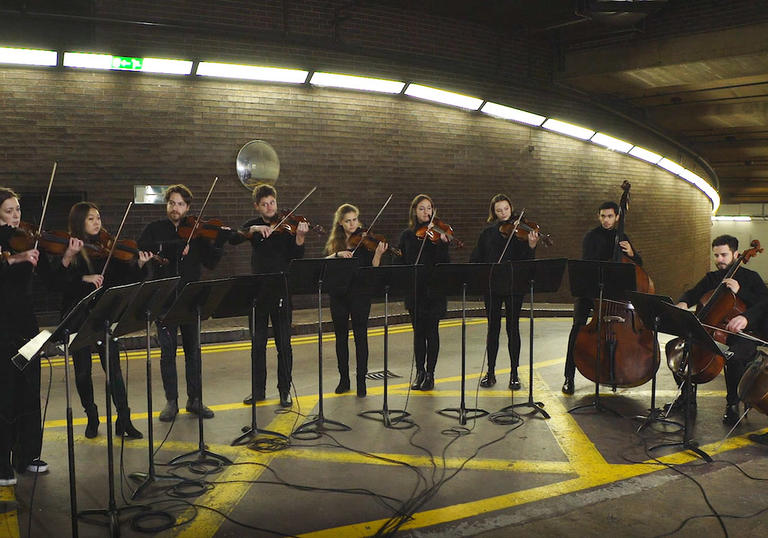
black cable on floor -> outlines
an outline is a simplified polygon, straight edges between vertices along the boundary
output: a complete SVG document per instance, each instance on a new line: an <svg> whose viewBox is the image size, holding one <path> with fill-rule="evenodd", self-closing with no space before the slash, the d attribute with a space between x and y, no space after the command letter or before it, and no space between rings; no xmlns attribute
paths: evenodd
<svg viewBox="0 0 768 538"><path fill-rule="evenodd" d="M53 369L51 361L49 357L45 356L49 369L49 376L46 394L46 399L42 417L40 438L41 454L37 457L41 460L42 452L42 445L49 402L52 386ZM32 536L31 527L32 529L32 516L34 512L34 503L36 488L39 472L35 472L30 497L27 536Z"/></svg>

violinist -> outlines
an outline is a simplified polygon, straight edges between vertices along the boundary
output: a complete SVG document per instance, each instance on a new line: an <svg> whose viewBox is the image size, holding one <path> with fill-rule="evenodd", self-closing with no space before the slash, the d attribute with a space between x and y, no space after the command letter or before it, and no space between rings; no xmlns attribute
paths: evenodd
<svg viewBox="0 0 768 538"><path fill-rule="evenodd" d="M514 221L512 201L505 194L497 194L491 198L487 222L491 224L481 232L476 246L470 257L471 263L496 263L502 261L533 259L540 234L535 230L531 230L525 242L515 238L508 241L508 236L504 236L500 229L500 225ZM501 325L501 308L504 304L506 316L506 329L511 367L509 387L512 391L521 389L518 370L521 342L519 328L519 319L523 301L523 295L495 295L485 294L484 301L488 319L487 340L488 372L480 381L481 387L492 387L496 384L495 371Z"/></svg>
<svg viewBox="0 0 768 538"><path fill-rule="evenodd" d="M356 388L358 397L366 396L366 380L368 357L367 327L371 304L371 297L355 289L354 282L345 293L331 293L330 298L330 309L335 331L337 361L340 380L335 390L336 395L350 391L348 335L350 317L355 341L356 359ZM358 249L351 244L353 236L359 236L364 233L360 227L358 208L350 204L343 204L337 208L334 216L332 230L325 247L325 252L328 258L338 257L347 258L356 257L359 261L359 266L379 266L383 253L387 251L388 245L379 241L373 253L358 242Z"/></svg>
<svg viewBox="0 0 768 538"><path fill-rule="evenodd" d="M746 305L747 309L743 314L733 317L725 329L739 333L748 327L760 334L764 334L766 318L763 316L765 303L768 299L768 289L759 274L742 266L731 278L723 279L729 269L739 256L739 246L738 239L729 235L721 235L712 240L712 248L716 269L707 273L695 286L682 294L677 303L678 307L687 309L697 304L706 293L713 290L722 282ZM738 385L748 363L756 353L756 344L751 340L733 335L727 339L726 344L733 354L725 363L726 405L722 421L728 425L734 425L739 419L739 399L737 391ZM692 407L696 406L696 386L689 387L683 383L681 394L678 399L665 407L675 410L683 409L685 392L689 391ZM685 382L675 376L678 385Z"/></svg>
<svg viewBox="0 0 768 538"><path fill-rule="evenodd" d="M445 295L435 295L427 291L426 279L419 277L414 294L406 297L406 307L410 315L413 329L413 341L416 370L416 377L412 386L412 390L432 390L434 386L434 374L439 352L439 320L444 316L447 309L447 301ZM401 233L398 248L402 251L401 264L418 264L430 268L438 263L450 263L449 248L450 237L433 225L433 218L434 205L432 200L427 194L419 194L411 201L409 213L409 227ZM423 232L425 230L436 230L440 234L437 242L431 242Z"/></svg>
<svg viewBox="0 0 768 538"><path fill-rule="evenodd" d="M307 222L299 222L294 235L274 228L280 219L277 201L277 191L272 185L260 184L254 187L252 198L257 217L246 222L241 229L244 233L233 236L229 241L233 244L242 243L249 235L252 249L251 267L254 274L277 273L286 271L291 260L303 257L305 237L309 229ZM257 383L256 393L244 398L244 403L252 404L251 398L260 401L266 399L266 350L269 322L271 318L277 352L277 385L281 407L291 407L292 403L290 392L292 380L292 351L290 339L291 320L292 316L290 298L287 293L271 304L262 304L257 307L255 319L251 325L256 328L252 338L251 357Z"/></svg>
<svg viewBox="0 0 768 538"><path fill-rule="evenodd" d="M41 460L42 434L40 398L40 360L34 360L22 371L16 368L11 361L18 349L39 332L33 306L31 283L35 274L46 273L47 259L36 248L16 253L10 246L10 237L21 222L21 213L18 196L11 189L0 187L0 295L3 305L0 309L0 486L10 486L16 484L14 469L20 474L26 471L43 473L48 470L48 464Z"/></svg>
<svg viewBox="0 0 768 538"><path fill-rule="evenodd" d="M168 265L150 264L150 277L158 279L180 276L177 291L181 290L187 283L200 280L203 266L212 270L217 266L223 255L223 245L229 233L222 229L213 241L198 236L188 242L180 237L178 231L191 206L193 198L192 192L183 184L169 186L165 193L166 218L152 222L145 227L138 240L139 247L157 253L168 260ZM158 342L161 348L161 375L167 403L159 416L160 421L171 422L178 413L178 388L176 358L179 329L181 333L185 364L186 389L188 397L186 411L211 419L215 413L202 403L200 382L201 362L199 343L200 336L196 322L180 324L157 323ZM166 306L170 307L175 297L173 293Z"/></svg>
<svg viewBox="0 0 768 538"><path fill-rule="evenodd" d="M91 245L98 244L103 230L98 206L90 202L78 202L72 206L68 219L70 238L69 244L61 260L61 265L64 269L60 284L62 295L62 319L84 297L95 289L134 282L142 278L142 268L151 257L149 252L139 252L136 266L110 261L106 273L102 274L108 257L94 257L84 246L85 242ZM95 403L92 376L91 346L72 352L76 388L88 419L85 432L85 437L92 438L98 434L99 414ZM112 397L117 410L115 429L116 435L138 440L144 436L131 423L127 394L120 366L120 354L115 340L110 340L109 356L112 381L111 386ZM103 367L106 371L104 347L99 345L98 351Z"/></svg>
<svg viewBox="0 0 768 538"><path fill-rule="evenodd" d="M606 201L598 207L598 216L600 225L587 232L583 239L582 246L582 259L586 260L607 261L612 258L616 237L619 212L619 205L612 201ZM594 306L593 300L589 298L579 298L574 302L573 323L569 337L565 368L565 381L561 392L569 395L574 393L575 361L574 363L573 348L580 328L586 325L587 319ZM618 244L624 254L636 264L642 266L642 258L632 245L625 233L619 239Z"/></svg>

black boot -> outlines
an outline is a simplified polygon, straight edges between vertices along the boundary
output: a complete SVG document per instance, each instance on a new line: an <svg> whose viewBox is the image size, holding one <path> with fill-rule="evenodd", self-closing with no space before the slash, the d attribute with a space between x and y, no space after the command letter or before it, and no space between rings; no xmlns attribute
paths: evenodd
<svg viewBox="0 0 768 538"><path fill-rule="evenodd" d="M723 423L729 426L734 426L738 422L740 415L739 407L739 403L737 402L734 404L728 404L725 409L723 417Z"/></svg>
<svg viewBox="0 0 768 538"><path fill-rule="evenodd" d="M421 390L427 373L423 370L418 370L414 382L411 387L412 390Z"/></svg>
<svg viewBox="0 0 768 538"><path fill-rule="evenodd" d="M350 380L348 375L341 375L340 380L335 390L335 394L342 394L348 392L350 389Z"/></svg>
<svg viewBox="0 0 768 538"><path fill-rule="evenodd" d="M97 407L95 404L89 404L85 409L88 421L85 431L85 438L95 438L98 434L98 430L100 422Z"/></svg>
<svg viewBox="0 0 768 538"><path fill-rule="evenodd" d="M365 375L358 375L356 380L357 384L357 397L364 397L367 395L366 380Z"/></svg>
<svg viewBox="0 0 768 538"><path fill-rule="evenodd" d="M126 408L123 410L118 410L118 415L115 422L115 432L117 436L124 436L130 439L143 439L143 434L134 427L130 418L130 408Z"/></svg>
<svg viewBox="0 0 768 538"><path fill-rule="evenodd" d="M427 372L426 374L420 390L424 391L428 391L434 388L434 372Z"/></svg>
<svg viewBox="0 0 768 538"><path fill-rule="evenodd" d="M495 373L493 370L489 370L485 376L481 379L480 384L481 387L488 388L494 386L496 383Z"/></svg>
<svg viewBox="0 0 768 538"><path fill-rule="evenodd" d="M518 376L517 370L516 368L512 370L510 381L508 387L509 389L514 390L520 390L522 386Z"/></svg>
<svg viewBox="0 0 768 538"><path fill-rule="evenodd" d="M570 395L574 394L575 387L574 386L574 381L573 377L566 377L563 385L561 390L563 394Z"/></svg>

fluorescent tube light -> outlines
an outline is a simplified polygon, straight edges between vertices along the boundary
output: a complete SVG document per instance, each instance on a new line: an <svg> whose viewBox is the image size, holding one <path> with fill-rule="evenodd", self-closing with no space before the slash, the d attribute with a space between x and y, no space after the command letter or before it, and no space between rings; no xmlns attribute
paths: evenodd
<svg viewBox="0 0 768 538"><path fill-rule="evenodd" d="M254 80L270 82L293 83L304 83L309 71L292 69L246 65L209 62L200 62L198 66L196 74L200 76L205 76L225 78Z"/></svg>
<svg viewBox="0 0 768 538"><path fill-rule="evenodd" d="M709 197L713 205L713 212L716 211L720 204L720 197L716 190L705 180L688 169L683 169L678 175L682 178L691 183L703 192L707 196Z"/></svg>
<svg viewBox="0 0 768 538"><path fill-rule="evenodd" d="M145 58L86 53L64 52L64 66L68 67L113 70L134 71L168 74L190 74L192 66L192 61L154 58Z"/></svg>
<svg viewBox="0 0 768 538"><path fill-rule="evenodd" d="M66 52L64 54L63 66L68 67L97 69L111 69L112 63L112 55L101 54Z"/></svg>
<svg viewBox="0 0 768 538"><path fill-rule="evenodd" d="M153 58L143 58L143 64L140 70L143 72L170 74L189 75L191 72L193 61Z"/></svg>
<svg viewBox="0 0 768 538"><path fill-rule="evenodd" d="M749 216L711 216L712 221L723 221L744 222L748 222L753 219Z"/></svg>
<svg viewBox="0 0 768 538"><path fill-rule="evenodd" d="M529 112L491 102L486 102L482 107L481 111L487 114L497 117L540 127L546 118Z"/></svg>
<svg viewBox="0 0 768 538"><path fill-rule="evenodd" d="M597 132L591 139L592 142L618 152L625 153L629 152L633 145L622 140Z"/></svg>
<svg viewBox="0 0 768 538"><path fill-rule="evenodd" d="M477 110L484 100L480 99L416 84L410 84L405 91L406 95L413 97L471 110Z"/></svg>
<svg viewBox="0 0 768 538"><path fill-rule="evenodd" d="M666 158L662 158L657 164L659 166L669 171L674 174L678 175L686 169L677 163Z"/></svg>
<svg viewBox="0 0 768 538"><path fill-rule="evenodd" d="M326 87L332 87L385 93L396 94L400 93L405 85L404 82L382 79L330 73L320 72L314 72L310 80L310 84Z"/></svg>
<svg viewBox="0 0 768 538"><path fill-rule="evenodd" d="M549 130L584 140L590 139L595 133L595 131L585 128L564 122L550 118L543 123L542 127Z"/></svg>
<svg viewBox="0 0 768 538"><path fill-rule="evenodd" d="M629 154L635 157L650 163L653 164L657 164L662 158L662 156L645 149L638 146L634 146L629 152Z"/></svg>
<svg viewBox="0 0 768 538"><path fill-rule="evenodd" d="M0 47L0 63L5 64L29 65L42 66L57 66L58 53L55 51Z"/></svg>

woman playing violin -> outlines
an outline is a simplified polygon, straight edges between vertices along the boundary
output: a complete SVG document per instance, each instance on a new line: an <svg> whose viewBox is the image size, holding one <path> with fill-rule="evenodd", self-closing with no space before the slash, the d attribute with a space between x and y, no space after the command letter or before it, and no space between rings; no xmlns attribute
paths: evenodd
<svg viewBox="0 0 768 538"><path fill-rule="evenodd" d="M273 185L261 184L255 187L252 195L254 207L259 215L255 218L249 220L240 228L243 233L232 237L229 243L238 244L250 238L252 250L251 265L253 274L277 273L286 271L291 259L303 258L305 237L309 229L308 222L300 222L295 229L295 235L274 229L280 219L278 215L277 192ZM291 319L292 315L289 295L285 295L273 303L266 305L262 304L256 311L256 320L250 325L256 329L252 337L252 363L256 369L257 392L246 398L243 402L250 404L253 397L258 401L266 399L266 352L268 323L271 318L277 348L278 380L277 386L282 407L291 407L292 403L290 394L292 365L292 350L290 341Z"/></svg>
<svg viewBox="0 0 768 538"><path fill-rule="evenodd" d="M348 335L350 317L355 341L356 359L356 374L357 396L364 397L367 391L365 377L367 373L368 355L367 329L371 303L371 298L356 289L353 281L346 293L330 293L330 307L336 338L336 352L340 381L335 390L337 395L350 391ZM349 258L356 257L359 261L359 266L379 266L383 253L387 251L388 245L380 240L372 253L357 241L357 249L353 245L354 239L358 239L364 233L360 227L358 208L350 204L343 204L337 208L334 216L332 230L325 247L325 252L328 258L338 257Z"/></svg>
<svg viewBox="0 0 768 538"><path fill-rule="evenodd" d="M45 472L49 466L39 459L42 441L40 407L40 360L32 360L24 370L17 369L10 361L18 349L39 332L34 312L30 285L34 275L47 276L47 260L36 248L17 252L10 247L10 238L21 222L19 198L11 189L0 187L0 272L0 295L3 305L0 309L0 486L9 486L16 483L14 467L19 474L25 471Z"/></svg>
<svg viewBox="0 0 768 538"><path fill-rule="evenodd" d="M527 240L522 241L514 237L510 240L508 231L506 236L502 233L501 226L508 227L514 224L512 203L508 196L501 194L491 197L487 222L491 224L481 232L476 247L470 257L470 263L496 263L506 261L532 259L535 255L535 250L540 236L536 230L529 231ZM501 324L501 308L503 304L506 315L506 329L511 368L509 388L518 391L521 387L518 375L518 370L521 342L519 328L519 319L523 301L523 295L497 295L487 294L484 298L488 321L487 342L488 371L479 384L483 387L492 387L496 384L495 370Z"/></svg>
<svg viewBox="0 0 768 538"><path fill-rule="evenodd" d="M445 296L428 293L425 276L422 272L416 284L416 293L406 298L406 307L410 315L414 333L414 350L416 369L416 377L412 386L413 390L430 390L434 388L434 374L439 352L439 320L446 313L447 301ZM448 263L450 238L443 232L432 226L434 206L432 199L427 194L419 194L411 201L409 213L409 227L400 234L399 248L402 252L401 263L408 264L424 264L428 269L438 263ZM437 242L419 238L416 232L424 230L438 230L439 236ZM422 232L421 237L427 237Z"/></svg>
<svg viewBox="0 0 768 538"><path fill-rule="evenodd" d="M107 256L94 257L91 249L85 249L83 244L98 245L105 235L98 207L90 202L78 202L71 207L68 220L70 243L61 260L64 272L59 284L63 293L61 314L63 318L84 297L95 289L134 282L142 278L142 268L151 257L151 253L140 251L136 265L109 261ZM72 354L77 391L88 419L85 432L85 437L92 438L98 434L99 416L95 402L92 375L91 346L74 351ZM131 423L127 394L120 366L118 347L114 341L110 341L109 357L112 381L111 385L112 397L117 410L115 434L138 440L144 436ZM99 345L98 350L103 368L106 370L104 347ZM107 272L102 271L107 263Z"/></svg>
<svg viewBox="0 0 768 538"><path fill-rule="evenodd" d="M138 240L139 248L156 252L168 261L167 265L149 264L151 278L180 277L177 290L181 290L188 282L200 280L203 267L213 270L223 257L223 245L229 236L229 231L219 231L213 241L202 237L196 237L188 241L179 236L179 232L191 207L193 199L192 193L183 183L169 186L165 193L166 217L148 224L142 232ZM178 413L178 386L176 360L178 333L181 332L185 363L186 391L188 395L187 411L208 418L214 417L214 412L202 403L200 381L201 356L199 350L199 334L196 322L179 324L157 324L157 333L161 351L160 365L166 403L158 418L164 422L171 422ZM165 306L169 309L175 297L173 293Z"/></svg>

